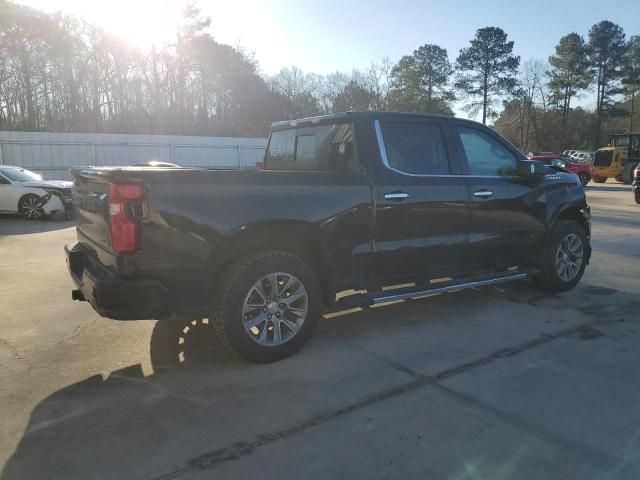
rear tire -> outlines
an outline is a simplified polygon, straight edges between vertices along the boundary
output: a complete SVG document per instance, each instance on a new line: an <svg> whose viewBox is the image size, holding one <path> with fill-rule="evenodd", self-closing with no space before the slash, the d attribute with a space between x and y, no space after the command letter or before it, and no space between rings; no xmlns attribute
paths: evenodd
<svg viewBox="0 0 640 480"><path fill-rule="evenodd" d="M601 184L606 182L608 178L609 177L594 177L593 179L594 183L598 183Z"/></svg>
<svg viewBox="0 0 640 480"><path fill-rule="evenodd" d="M640 190L635 192L635 202L638 204L640 204Z"/></svg>
<svg viewBox="0 0 640 480"><path fill-rule="evenodd" d="M588 244L585 230L578 222L567 220L558 220L554 227L542 258L540 273L534 276L533 280L539 288L552 292L562 292L567 291L575 287L582 277L587 264Z"/></svg>
<svg viewBox="0 0 640 480"><path fill-rule="evenodd" d="M583 186L587 186L591 179L590 175L589 174L584 172L580 172L578 175L579 178Z"/></svg>
<svg viewBox="0 0 640 480"><path fill-rule="evenodd" d="M287 252L272 250L265 250L249 254L234 262L218 280L213 299L211 319L221 341L237 354L252 362L265 363L277 361L293 355L307 342L314 330L320 315L321 298L319 282L313 270L300 258Z"/></svg>
<svg viewBox="0 0 640 480"><path fill-rule="evenodd" d="M41 198L34 194L27 194L22 197L19 202L18 208L23 217L29 220L37 220L42 219L45 215L44 210L41 205Z"/></svg>

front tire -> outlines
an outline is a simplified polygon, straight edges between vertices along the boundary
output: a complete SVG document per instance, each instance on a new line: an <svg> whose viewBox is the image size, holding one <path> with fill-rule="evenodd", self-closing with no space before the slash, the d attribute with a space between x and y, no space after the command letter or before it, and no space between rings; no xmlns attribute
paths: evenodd
<svg viewBox="0 0 640 480"><path fill-rule="evenodd" d="M23 217L29 220L38 220L44 217L45 213L42 207L40 197L34 194L27 194L20 199L19 206L19 210Z"/></svg>
<svg viewBox="0 0 640 480"><path fill-rule="evenodd" d="M594 183L598 183L601 184L606 182L608 178L609 177L594 177L593 179Z"/></svg>
<svg viewBox="0 0 640 480"><path fill-rule="evenodd" d="M640 190L639 190L635 192L635 202L638 204L640 204Z"/></svg>
<svg viewBox="0 0 640 480"><path fill-rule="evenodd" d="M307 342L314 330L320 315L321 299L319 283L314 271L300 258L287 252L272 250L265 250L250 254L234 262L219 279L214 293L211 318L216 331L221 341L239 355L252 362L265 363L277 361L293 355Z"/></svg>
<svg viewBox="0 0 640 480"><path fill-rule="evenodd" d="M558 220L553 228L550 238L545 250L541 264L541 271L532 278L537 286L542 289L553 292L562 292L567 291L575 287L582 277L587 264L588 242L585 230L578 222L566 220Z"/></svg>

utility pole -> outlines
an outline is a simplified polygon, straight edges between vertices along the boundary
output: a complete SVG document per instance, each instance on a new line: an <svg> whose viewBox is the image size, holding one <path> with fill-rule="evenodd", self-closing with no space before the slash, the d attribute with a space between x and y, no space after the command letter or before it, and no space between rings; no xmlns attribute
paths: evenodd
<svg viewBox="0 0 640 480"><path fill-rule="evenodd" d="M633 131L634 107L635 97L635 90L632 90L631 95L631 110L629 122L629 134L635 133Z"/></svg>

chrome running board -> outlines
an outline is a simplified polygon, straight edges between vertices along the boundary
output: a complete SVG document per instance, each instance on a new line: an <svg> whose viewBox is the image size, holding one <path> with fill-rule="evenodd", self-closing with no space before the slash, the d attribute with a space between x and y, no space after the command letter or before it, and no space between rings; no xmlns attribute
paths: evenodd
<svg viewBox="0 0 640 480"><path fill-rule="evenodd" d="M473 279L456 279L439 283L399 289L376 292L376 294L363 294L361 293L347 296L340 298L337 303L341 306L352 308L360 306L366 306L418 297L422 296L431 295L472 288L497 284L512 281L528 278L528 274L520 271L511 271L497 275L477 277Z"/></svg>

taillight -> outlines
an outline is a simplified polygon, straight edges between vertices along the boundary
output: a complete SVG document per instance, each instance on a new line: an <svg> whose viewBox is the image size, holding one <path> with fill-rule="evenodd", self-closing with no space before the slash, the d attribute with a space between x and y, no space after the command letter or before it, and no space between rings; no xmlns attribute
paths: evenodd
<svg viewBox="0 0 640 480"><path fill-rule="evenodd" d="M143 191L141 186L137 184L109 184L109 212L111 228L111 246L113 251L118 253L131 252L135 251L138 246L139 229L138 222L134 219L130 217L131 213L128 207L131 203L141 198Z"/></svg>

